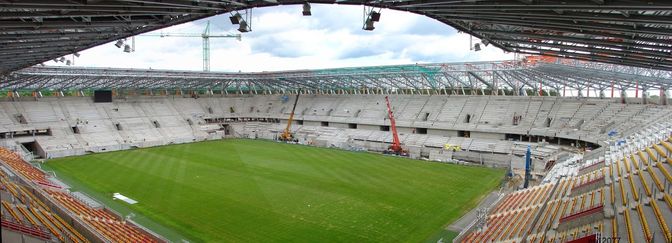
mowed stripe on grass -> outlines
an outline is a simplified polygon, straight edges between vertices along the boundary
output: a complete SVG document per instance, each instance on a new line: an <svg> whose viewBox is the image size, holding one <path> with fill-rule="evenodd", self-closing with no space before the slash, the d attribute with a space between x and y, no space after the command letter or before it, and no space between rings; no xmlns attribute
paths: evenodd
<svg viewBox="0 0 672 243"><path fill-rule="evenodd" d="M268 141L235 139L166 146L55 159L49 161L46 166L59 174L107 197L117 191L140 202L127 207L195 241L250 242L418 242L430 236L444 225L456 219L473 207L483 195L497 187L505 172L501 170L433 163L373 154L277 143Z"/></svg>

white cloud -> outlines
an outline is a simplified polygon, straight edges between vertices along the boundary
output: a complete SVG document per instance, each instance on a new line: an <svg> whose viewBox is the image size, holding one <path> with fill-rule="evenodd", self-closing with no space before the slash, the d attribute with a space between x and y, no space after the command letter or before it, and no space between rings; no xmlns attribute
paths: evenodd
<svg viewBox="0 0 672 243"><path fill-rule="evenodd" d="M252 23L253 32L243 34L243 40L239 42L233 39L210 38L211 56L211 70L216 71L269 71L402 64L443 62L478 61L511 59L513 55L504 53L493 46L485 47L479 52L469 51L469 35L459 34L451 27L432 19L411 13L383 9L380 23L376 23L376 29L371 32L362 30L362 6L312 5L313 16L305 17L300 14L301 5L254 9ZM136 52L127 54L110 43L80 52L82 56L76 59L76 66L194 70L202 70L202 39L197 37L187 38L163 37L136 37ZM167 28L153 33L201 33L205 25L205 19ZM230 24L227 14L210 18L211 23L211 34L230 33L237 33L236 26Z"/></svg>

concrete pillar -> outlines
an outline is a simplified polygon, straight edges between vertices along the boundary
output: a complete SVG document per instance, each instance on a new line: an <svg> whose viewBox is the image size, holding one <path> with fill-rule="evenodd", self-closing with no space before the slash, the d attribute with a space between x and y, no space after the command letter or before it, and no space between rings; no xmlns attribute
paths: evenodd
<svg viewBox="0 0 672 243"><path fill-rule="evenodd" d="M648 100L648 96L647 89L643 88L642 91L642 104L647 104Z"/></svg>
<svg viewBox="0 0 672 243"><path fill-rule="evenodd" d="M626 89L621 89L621 103L624 104L626 103L627 95Z"/></svg>
<svg viewBox="0 0 672 243"><path fill-rule="evenodd" d="M601 89L599 93L599 97L600 99L604 99L605 98L605 94L604 89Z"/></svg>

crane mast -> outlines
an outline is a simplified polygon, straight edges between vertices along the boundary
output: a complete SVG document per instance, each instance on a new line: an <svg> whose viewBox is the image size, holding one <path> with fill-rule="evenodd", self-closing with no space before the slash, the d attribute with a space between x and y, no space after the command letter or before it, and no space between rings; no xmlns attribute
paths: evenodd
<svg viewBox="0 0 672 243"><path fill-rule="evenodd" d="M398 155L407 156L407 151L402 148L396 127L396 124L389 100L390 99L386 96L385 98L387 107L388 115L388 117L390 121L390 128L392 132L393 138L393 143L388 147L388 151Z"/></svg>
<svg viewBox="0 0 672 243"><path fill-rule="evenodd" d="M211 22L207 21L206 26L202 34L190 33L171 33L149 34L143 34L139 36L162 37L202 37L202 43L203 67L203 71L208 72L210 71L210 38L236 38L239 42L242 37L240 34L220 34L210 35L210 23Z"/></svg>
<svg viewBox="0 0 672 243"><path fill-rule="evenodd" d="M293 135L291 132L291 126L295 114L295 110L299 99L300 93L300 89L297 93L292 109L292 110L289 117L286 128L280 136L280 140L285 141L289 141L293 140Z"/></svg>

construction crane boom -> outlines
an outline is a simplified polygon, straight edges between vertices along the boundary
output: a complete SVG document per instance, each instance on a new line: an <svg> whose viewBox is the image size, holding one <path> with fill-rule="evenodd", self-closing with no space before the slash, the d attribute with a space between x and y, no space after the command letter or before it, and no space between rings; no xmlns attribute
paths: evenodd
<svg viewBox="0 0 672 243"><path fill-rule="evenodd" d="M396 124L388 96L385 97L387 107L388 115L388 117L390 121L390 128L392 132L393 138L393 142L388 148L389 151L394 153L395 154L399 155L406 156L408 155L406 150L404 150L401 146L400 140L397 133Z"/></svg>
<svg viewBox="0 0 672 243"><path fill-rule="evenodd" d="M204 30L202 34L194 33L171 33L149 34L144 34L140 36L159 37L201 37L203 41L203 46L202 44L203 50L202 52L203 56L203 71L210 71L210 49L209 38L236 38L239 42L242 38L241 34L222 34L210 35L210 25L209 21L208 21Z"/></svg>
<svg viewBox="0 0 672 243"><path fill-rule="evenodd" d="M291 126L295 114L295 110L300 96L300 89L297 93L291 112L288 120L286 128L280 136L280 140L285 141L289 141L293 140L293 135L291 132Z"/></svg>

